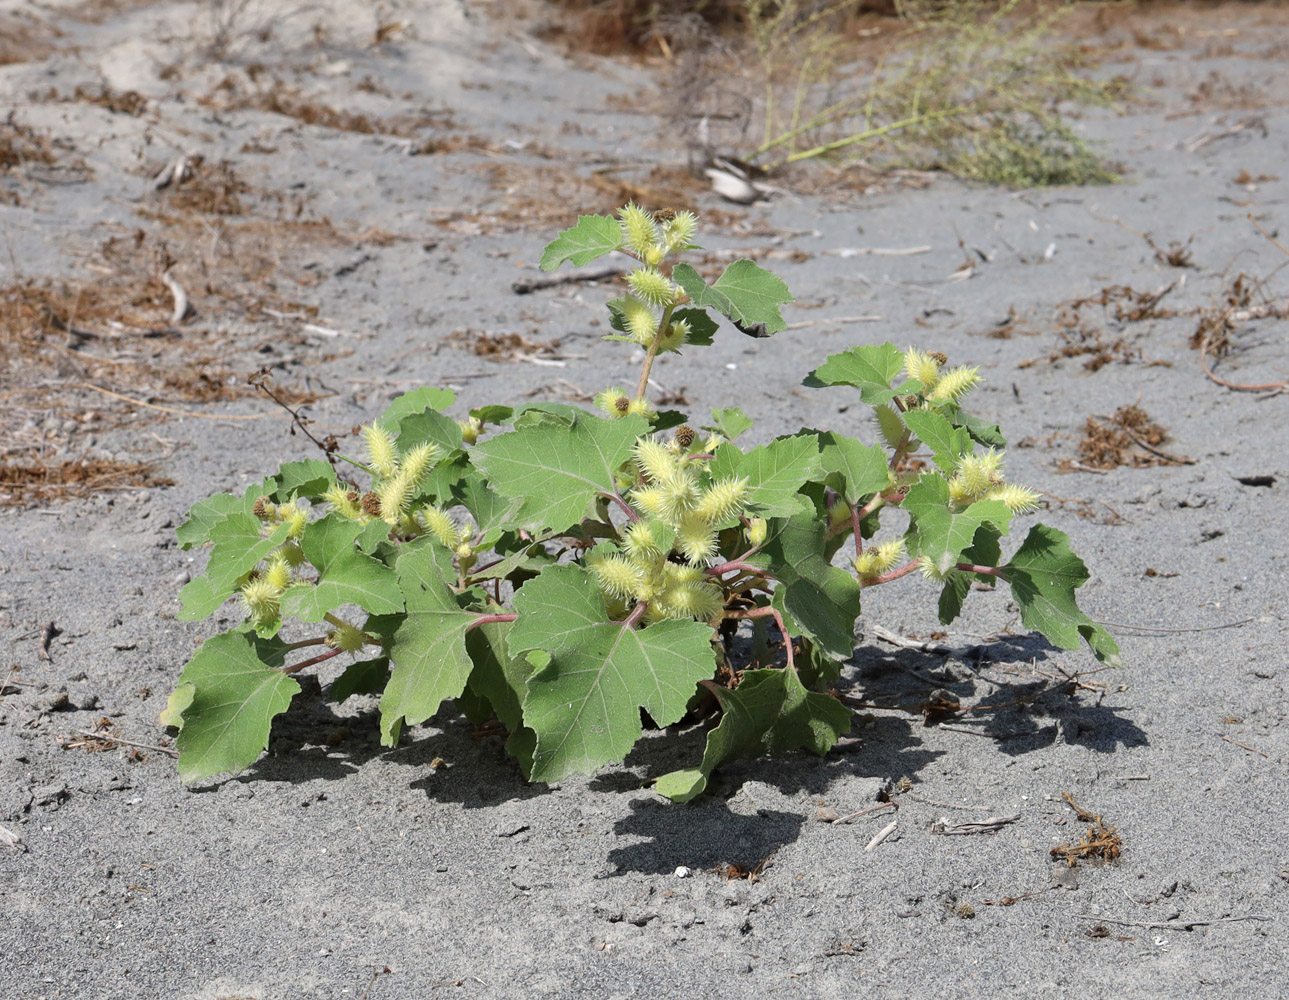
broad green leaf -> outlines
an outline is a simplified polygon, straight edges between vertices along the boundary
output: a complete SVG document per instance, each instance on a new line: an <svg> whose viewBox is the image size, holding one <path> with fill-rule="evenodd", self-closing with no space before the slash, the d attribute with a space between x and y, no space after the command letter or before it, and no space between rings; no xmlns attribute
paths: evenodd
<svg viewBox="0 0 1289 1000"><path fill-rule="evenodd" d="M181 548L186 550L209 540L209 535L214 526L231 514L245 512L244 498L228 493L219 493L196 503L189 509L186 520L176 529L175 536Z"/></svg>
<svg viewBox="0 0 1289 1000"><path fill-rule="evenodd" d="M507 651L507 638L513 623L489 623L472 630L467 636L467 648L474 666L468 681L468 689L487 702L508 731L507 750L518 763L526 779L530 776L532 768L532 753L536 743L536 734L524 725L522 705L527 689L527 682L533 668L525 657L511 657Z"/></svg>
<svg viewBox="0 0 1289 1000"><path fill-rule="evenodd" d="M717 448L714 459L709 466L713 479L717 480L732 476L746 478L748 482L750 509L762 516L790 516L809 507L809 502L797 494L802 486L821 472L819 445L815 437L808 434L778 440L745 453L732 444L726 443Z"/></svg>
<svg viewBox="0 0 1289 1000"><path fill-rule="evenodd" d="M822 468L828 476L828 485L834 489L852 506L859 504L863 499L885 488L890 482L889 464L883 448L868 445L835 432L825 431L817 434L820 447Z"/></svg>
<svg viewBox="0 0 1289 1000"><path fill-rule="evenodd" d="M235 513L227 516L212 527L208 535L214 546L205 574L190 581L182 590L180 596L183 608L175 618L185 621L199 620L207 617L220 607L233 593L239 580L286 539L288 526L280 523L266 536L261 535L262 525L258 519L247 513Z"/></svg>
<svg viewBox="0 0 1289 1000"><path fill-rule="evenodd" d="M749 418L737 407L729 408L713 408L711 411L713 424L708 426L703 429L717 432L729 441L733 441L753 426L753 420Z"/></svg>
<svg viewBox="0 0 1289 1000"><path fill-rule="evenodd" d="M996 583L996 577L985 574L954 571L946 581L942 589L938 604L939 617L942 624L948 624L955 620L961 612L962 605L973 583L982 582L992 586ZM976 529L973 544L962 552L961 561L984 566L998 566L1001 561L1000 532L990 524L985 524Z"/></svg>
<svg viewBox="0 0 1289 1000"><path fill-rule="evenodd" d="M771 537L765 548L779 581L772 598L772 606L780 612L789 631L809 638L828 656L839 661L853 655L855 623L860 613L860 585L851 573L831 565L826 554L826 523L811 510L774 524Z"/></svg>
<svg viewBox="0 0 1289 1000"><path fill-rule="evenodd" d="M515 409L511 425L516 429L550 425L570 427L581 417L585 415L587 411L565 403L547 402L525 404Z"/></svg>
<svg viewBox="0 0 1289 1000"><path fill-rule="evenodd" d="M1006 440L999 426L971 414L952 404L942 406L942 411L954 426L965 429L972 439L986 446L1001 449L1006 448Z"/></svg>
<svg viewBox="0 0 1289 1000"><path fill-rule="evenodd" d="M405 596L408 616L393 637L389 654L394 667L380 702L382 744L395 745L403 724L416 725L435 715L444 700L456 697L464 688L473 666L466 649L466 632L479 615L461 609L428 548L437 543L428 537L405 547L396 565L398 582Z"/></svg>
<svg viewBox="0 0 1289 1000"><path fill-rule="evenodd" d="M452 389L429 386L424 386L398 396L375 422L392 435L397 435L400 425L405 417L428 411L444 411L455 401L455 393ZM408 446L402 445L402 451L408 450Z"/></svg>
<svg viewBox="0 0 1289 1000"><path fill-rule="evenodd" d="M283 464L274 480L278 486L274 494L281 503L299 497L313 499L321 496L337 482L337 477L331 465L325 461L312 459Z"/></svg>
<svg viewBox="0 0 1289 1000"><path fill-rule="evenodd" d="M183 781L188 782L223 772L239 772L253 763L267 746L272 719L286 710L300 686L294 679L278 670L284 660L284 646L281 642L260 640L242 631L221 634L205 641L183 670L180 685L192 684L194 691L192 700L183 711L182 726L176 744L179 751L178 773Z"/></svg>
<svg viewBox="0 0 1289 1000"><path fill-rule="evenodd" d="M514 412L514 408L507 405L491 404L469 410L469 415L478 419L484 424L501 425L509 422Z"/></svg>
<svg viewBox="0 0 1289 1000"><path fill-rule="evenodd" d="M623 240L621 228L617 220L610 217L593 215L579 217L576 225L564 230L544 249L539 266L544 271L554 271L567 259L579 267L619 248Z"/></svg>
<svg viewBox="0 0 1289 1000"><path fill-rule="evenodd" d="M506 528L515 526L515 516L523 502L520 498L503 497L490 488L482 478L476 475L466 475L454 490L455 498L469 513L474 520L477 533L481 535L483 548L491 546Z"/></svg>
<svg viewBox="0 0 1289 1000"><path fill-rule="evenodd" d="M518 429L497 436L475 447L472 452L476 466L485 474L492 489L504 497L523 500L516 522L535 532L562 531L580 522L590 511L596 495L613 487L615 470L630 457L635 440L648 426L642 417L632 416L616 420L599 419L580 412L570 427L554 424Z"/></svg>
<svg viewBox="0 0 1289 1000"><path fill-rule="evenodd" d="M899 373L903 365L903 353L888 341L881 345L866 345L853 347L844 352L832 355L804 380L804 384L812 387L848 385L859 389L861 398L867 404L877 406L908 390L908 381L895 389L889 384Z"/></svg>
<svg viewBox="0 0 1289 1000"><path fill-rule="evenodd" d="M382 690L386 683L389 675L389 661L387 657L380 656L375 658L352 663L329 686L328 695L331 700L337 703L342 703L351 696L362 694L374 694Z"/></svg>
<svg viewBox="0 0 1289 1000"><path fill-rule="evenodd" d="M636 630L608 619L603 596L590 573L572 565L549 568L521 588L514 599L518 618L510 632L507 645L512 658L534 650L550 654L550 664L529 677L523 711L525 723L538 734L531 775L535 780L554 781L573 773L589 773L602 765L624 758L641 734L640 708L644 708L659 726L671 725L682 716L699 680L710 677L715 668L711 627L692 620L667 620Z"/></svg>
<svg viewBox="0 0 1289 1000"><path fill-rule="evenodd" d="M948 482L941 474L924 474L910 489L901 507L909 512L913 520L913 531L908 535L911 555L927 557L942 574L961 560L963 551L971 545L977 530L982 524L990 523L1002 533L1007 533L1012 513L1003 502L996 500L980 500L960 511L951 511Z"/></svg>
<svg viewBox="0 0 1289 1000"><path fill-rule="evenodd" d="M904 414L904 420L919 440L932 450L934 463L947 474L955 471L962 456L972 452L971 436L964 429L955 427L943 416L931 410L910 410Z"/></svg>
<svg viewBox="0 0 1289 1000"><path fill-rule="evenodd" d="M432 410L425 411L404 416L400 421L397 436L397 443L400 454L406 454L416 447L426 442L432 442L440 448L439 458L444 458L462 445L462 430L455 420Z"/></svg>
<svg viewBox="0 0 1289 1000"><path fill-rule="evenodd" d="M319 572L318 583L294 585L281 598L282 612L308 622L321 622L326 614L346 604L355 604L372 613L387 614L402 611L403 601L398 578L388 566L359 550L355 543L366 527L336 514L330 514L309 525L300 542L305 557Z"/></svg>
<svg viewBox="0 0 1289 1000"><path fill-rule="evenodd" d="M784 670L784 684L785 698L778 717L768 735L767 742L771 752L780 753L798 749L803 749L821 756L833 747L851 728L852 712L838 700L825 693L807 690L794 672Z"/></svg>
<svg viewBox="0 0 1289 1000"><path fill-rule="evenodd" d="M728 265L720 277L709 286L694 268L684 263L676 264L671 275L696 306L713 309L740 325L764 324L766 336L785 329L786 324L779 311L779 305L792 302L792 296L782 279L747 259L739 259Z"/></svg>
<svg viewBox="0 0 1289 1000"><path fill-rule="evenodd" d="M1087 642L1098 660L1117 667L1121 665L1118 645L1112 636L1077 607L1074 591L1090 578L1085 565L1070 548L1068 535L1041 523L1032 527L1021 547L1002 569L1025 625L1038 631L1060 649L1077 649L1081 638Z"/></svg>
<svg viewBox="0 0 1289 1000"><path fill-rule="evenodd" d="M158 722L161 726L182 729L184 723L183 714L191 705L196 695L196 685L191 682L179 684L169 697L166 706L158 715Z"/></svg>
<svg viewBox="0 0 1289 1000"><path fill-rule="evenodd" d="M724 763L741 756L755 756L764 752L766 735L778 717L786 697L784 671L771 669L746 670L738 687L732 690L721 688L713 689L722 711L719 724L708 732L704 754L700 767L670 773L659 778L654 786L659 793L677 802L689 801L703 792L713 771Z"/></svg>
<svg viewBox="0 0 1289 1000"><path fill-rule="evenodd" d="M688 324L690 331L686 341L686 345L703 346L710 346L718 327L717 323L712 319L705 309L697 308L682 308L674 311L672 317L673 322L684 322Z"/></svg>

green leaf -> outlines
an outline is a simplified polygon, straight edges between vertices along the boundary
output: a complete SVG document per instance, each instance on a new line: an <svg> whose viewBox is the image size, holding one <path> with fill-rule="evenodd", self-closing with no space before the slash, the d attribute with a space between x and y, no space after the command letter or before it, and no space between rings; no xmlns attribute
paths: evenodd
<svg viewBox="0 0 1289 1000"><path fill-rule="evenodd" d="M778 717L786 697L784 671L772 669L746 670L738 687L733 690L713 688L722 711L721 722L708 733L702 762L699 768L673 772L659 778L654 787L659 793L677 802L689 801L704 790L711 775L716 768L733 759L744 756L755 756L764 752L766 735Z"/></svg>
<svg viewBox="0 0 1289 1000"><path fill-rule="evenodd" d="M797 494L803 485L821 472L819 445L815 437L807 434L777 440L744 453L735 445L727 443L719 446L709 467L713 478L717 480L731 476L748 478L750 508L762 516L790 516L809 507L809 502Z"/></svg>
<svg viewBox="0 0 1289 1000"><path fill-rule="evenodd" d="M441 411L447 409L455 400L455 393L451 389L429 386L423 386L396 398L375 422L392 435L397 435L400 425L404 418L427 411ZM404 445L402 450L406 451L409 446Z"/></svg>
<svg viewBox="0 0 1289 1000"><path fill-rule="evenodd" d="M811 510L774 524L773 532L765 548L779 581L772 597L772 605L784 618L789 632L808 636L828 657L842 661L853 654L855 623L860 613L861 586L851 573L831 565L826 553L826 523Z"/></svg>
<svg viewBox="0 0 1289 1000"><path fill-rule="evenodd" d="M972 453L971 437L964 429L955 427L943 416L932 410L910 410L904 414L904 421L922 443L932 450L934 463L947 474L955 471L962 456Z"/></svg>
<svg viewBox="0 0 1289 1000"><path fill-rule="evenodd" d="M778 306L792 302L792 296L782 279L745 258L732 262L714 283L708 286L699 273L688 264L680 263L673 268L672 276L696 306L713 309L735 322L745 326L764 324L766 336L786 328Z"/></svg>
<svg viewBox="0 0 1289 1000"><path fill-rule="evenodd" d="M859 389L862 401L873 406L885 403L908 389L908 382L896 389L889 384L899 373L903 365L903 353L888 341L881 345L865 345L850 348L846 351L829 356L824 363L804 380L805 385L813 387L848 385Z"/></svg>
<svg viewBox="0 0 1289 1000"><path fill-rule="evenodd" d="M479 475L466 475L454 491L455 498L470 514L475 522L477 532L482 536L482 547L491 546L505 529L516 525L515 516L523 502L520 498L503 497L490 488Z"/></svg>
<svg viewBox="0 0 1289 1000"><path fill-rule="evenodd" d="M976 441L986 446L1001 449L1006 448L1006 440L999 426L969 413L954 404L942 404L941 410L955 427L961 427Z"/></svg>
<svg viewBox="0 0 1289 1000"><path fill-rule="evenodd" d="M703 429L719 433L728 441L733 441L753 426L753 420L749 418L737 407L729 408L715 408L711 410L713 424L709 426L705 425Z"/></svg>
<svg viewBox="0 0 1289 1000"><path fill-rule="evenodd" d="M476 465L488 479L490 487L502 496L524 501L515 521L534 532L562 531L580 522L589 512L597 494L613 488L616 469L630 457L635 440L648 426L642 417L632 416L616 420L599 419L580 412L571 426L551 424L514 430L497 436L475 447L472 453Z"/></svg>
<svg viewBox="0 0 1289 1000"><path fill-rule="evenodd" d="M397 440L399 452L404 455L416 447L426 442L432 442L441 449L440 456L445 456L462 446L462 430L455 420L431 409L402 417L398 427Z"/></svg>
<svg viewBox="0 0 1289 1000"><path fill-rule="evenodd" d="M851 728L852 712L838 700L822 692L807 691L794 671L783 671L785 697L778 717L768 735L767 742L771 751L777 753L803 749L821 756L833 747Z"/></svg>
<svg viewBox="0 0 1289 1000"><path fill-rule="evenodd" d="M522 706L527 690L527 682L533 668L525 657L512 657L507 652L507 640L513 623L489 623L474 629L467 635L467 645L474 667L468 681L468 689L487 702L508 731L507 750L517 761L526 779L531 775L532 753L536 743L536 734L524 725Z"/></svg>
<svg viewBox="0 0 1289 1000"><path fill-rule="evenodd" d="M336 484L337 478L332 466L326 461L312 459L283 464L274 480L277 485L274 495L280 503L300 497L312 499L319 497Z"/></svg>
<svg viewBox="0 0 1289 1000"><path fill-rule="evenodd" d="M512 658L534 650L550 654L550 663L529 678L523 710L525 723L538 734L531 775L535 780L554 781L573 773L588 773L607 763L624 758L641 734L640 707L660 726L670 725L682 716L699 680L711 677L715 667L711 627L692 620L668 620L637 630L609 620L600 589L588 572L572 565L552 567L521 587L514 600L518 616L507 642Z"/></svg>
<svg viewBox="0 0 1289 1000"><path fill-rule="evenodd" d="M966 596L974 582L982 582L992 586L996 583L996 577L985 574L956 571L945 581L938 603L939 618L942 624L949 624L959 616ZM1000 532L990 524L983 524L976 530L972 545L961 553L961 561L984 566L997 566L1001 561Z"/></svg>
<svg viewBox="0 0 1289 1000"><path fill-rule="evenodd" d="M372 694L382 690L386 683L389 675L389 659L383 655L375 658L352 663L329 685L328 697L339 705L353 695Z"/></svg>
<svg viewBox="0 0 1289 1000"><path fill-rule="evenodd" d="M227 771L238 772L252 764L267 746L272 719L286 710L300 685L278 669L284 661L285 647L281 642L260 640L240 631L221 634L205 641L183 671L181 685L193 685L193 697L182 713L182 727L176 744L179 751L178 772L183 781L188 782Z"/></svg>
<svg viewBox="0 0 1289 1000"><path fill-rule="evenodd" d="M621 228L617 220L610 217L593 215L579 217L576 225L564 230L544 249L539 266L544 271L554 271L567 259L579 267L619 248L623 239Z"/></svg>
<svg viewBox="0 0 1289 1000"><path fill-rule="evenodd" d="M1068 536L1061 531L1038 523L1032 527L1021 547L1002 569L1025 625L1038 631L1060 649L1077 649L1081 638L1087 642L1097 659L1111 666L1121 666L1119 648L1113 637L1078 608L1073 592L1090 578L1085 563L1070 549Z"/></svg>
<svg viewBox="0 0 1289 1000"><path fill-rule="evenodd" d="M209 540L211 529L226 517L234 513L247 512L243 498L229 493L219 493L196 503L189 509L186 520L176 529L175 536L181 548L186 550Z"/></svg>
<svg viewBox="0 0 1289 1000"><path fill-rule="evenodd" d="M858 505L863 499L885 488L891 481L886 453L881 447L865 445L861 442L835 432L816 432L820 447L822 468L828 477L827 484L834 489L852 506Z"/></svg>
<svg viewBox="0 0 1289 1000"><path fill-rule="evenodd" d="M175 618L185 621L199 620L207 617L220 607L233 593L239 580L287 538L287 524L279 524L266 536L261 536L262 524L258 519L247 513L237 513L226 516L209 530L208 535L214 546L205 574L190 581L182 590L180 596L183 608Z"/></svg>
<svg viewBox="0 0 1289 1000"><path fill-rule="evenodd" d="M426 538L406 546L396 565L399 584L406 598L407 617L394 635L389 654L394 667L380 702L382 745L395 745L403 724L416 725L435 715L444 700L458 696L464 688L472 668L465 641L466 632L479 615L461 609L435 561L430 546L437 544L434 539Z"/></svg>
<svg viewBox="0 0 1289 1000"><path fill-rule="evenodd" d="M960 561L964 550L971 544L981 524L990 523L1002 533L1007 533L1012 513L1001 500L980 500L960 511L951 511L948 482L941 474L933 473L924 475L910 489L901 507L909 512L913 520L913 530L909 535L909 550L912 555L927 557L942 574Z"/></svg>
<svg viewBox="0 0 1289 1000"><path fill-rule="evenodd" d="M672 322L686 322L689 326L690 331L686 341L686 345L703 346L710 346L713 342L713 338L718 328L717 324L704 309L696 308L683 308L673 311Z"/></svg>
<svg viewBox="0 0 1289 1000"><path fill-rule="evenodd" d="M501 425L509 422L514 412L514 408L507 405L491 404L469 410L469 415L478 419L484 424Z"/></svg>
<svg viewBox="0 0 1289 1000"><path fill-rule="evenodd" d="M403 601L398 578L388 566L359 550L355 543L365 530L364 524L348 520L337 514L330 514L309 525L300 542L305 557L319 572L318 583L296 585L287 590L281 600L282 612L308 622L321 622L326 614L345 604L355 604L376 615L402 611Z"/></svg>
<svg viewBox="0 0 1289 1000"><path fill-rule="evenodd" d="M196 685L191 682L179 684L169 697L165 708L158 714L158 722L161 726L182 729L184 723L183 714L191 705L196 695Z"/></svg>

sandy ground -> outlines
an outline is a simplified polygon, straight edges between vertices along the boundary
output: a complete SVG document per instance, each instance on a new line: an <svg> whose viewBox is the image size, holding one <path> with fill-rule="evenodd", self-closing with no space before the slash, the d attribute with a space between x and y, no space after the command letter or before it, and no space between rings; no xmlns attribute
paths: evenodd
<svg viewBox="0 0 1289 1000"><path fill-rule="evenodd" d="M1256 5L1155 12L1121 29L1112 66L1134 77L1144 101L1079 123L1127 173L1120 186L1013 193L929 177L737 208L688 186L683 153L634 102L656 94L659 66L566 57L494 5L432 0L249 5L226 33L212 17L237 4L0 2L0 98L13 109L3 135L20 154L0 171L0 273L9 332L33 322L46 335L35 350L4 341L4 458L13 465L96 468L95 490L11 488L0 513L0 823L23 843L0 846L0 998L235 998L604 997L1104 996L1237 998L1282 995L1287 947L1289 707L1286 394L1234 391L1206 377L1190 340L1203 319L1230 319L1230 353L1213 364L1229 383L1274 384L1289 376L1283 322L1232 314L1282 304L1272 272L1286 260L1248 221L1274 234L1284 222L1289 136L1283 15ZM846 752L732 764L701 801L678 808L640 786L698 757L701 731L647 738L623 765L553 787L526 787L493 734L446 716L381 749L371 700L331 706L313 684L275 731L269 754L241 778L180 786L171 756L80 737L93 729L150 746L167 740L154 720L195 643L232 620L177 624L177 591L205 557L177 549L172 532L194 500L248 483L312 447L245 383L262 366L330 432L343 434L416 384L453 385L466 405L584 397L635 369L621 345L601 342L607 285L512 293L561 222L642 190L688 191L718 224L706 245L752 256L782 273L797 296L785 334L756 344L725 330L713 349L659 364L656 381L694 414L736 402L757 419L757 438L824 424L867 435L844 391L800 389L804 372L852 342L915 341L981 367L989 380L975 406L1008 431L1012 475L1052 495L1042 519L1068 532L1093 573L1081 602L1120 634L1126 666L1018 707L961 718L952 730L894 710L859 716ZM924 638L936 628L932 598L912 581L871 594L846 688L877 703L908 703L943 685L967 701L1005 702L1094 662L1022 634L1005 594L975 594L946 643L1004 634L972 664L879 642L873 625ZM1088 423L1137 405L1160 429L1107 472L1081 446ZM1117 830L1122 856L1110 864L1054 865L1048 850L1085 834L1064 794ZM153 177L179 154L203 157L192 180L156 190ZM995 833L946 837L937 826L1019 814ZM892 811L829 823L891 795L897 831L865 851ZM196 312L176 326L165 270L186 289ZM153 462L149 487L121 475L134 462ZM1164 259L1186 244L1189 268Z"/></svg>

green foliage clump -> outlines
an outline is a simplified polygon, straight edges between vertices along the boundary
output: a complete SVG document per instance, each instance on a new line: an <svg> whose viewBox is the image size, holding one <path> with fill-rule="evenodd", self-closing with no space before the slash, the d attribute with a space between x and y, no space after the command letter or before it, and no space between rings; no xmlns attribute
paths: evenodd
<svg viewBox="0 0 1289 1000"><path fill-rule="evenodd" d="M561 404L493 405L450 419L451 391L426 387L401 396L363 432L365 452L343 475L327 460L293 461L242 494L220 493L195 505L176 535L183 548L211 545L206 572L183 588L181 620L202 620L236 597L247 615L242 625L204 642L187 665L160 721L178 728L179 773L186 781L246 768L264 751L272 721L301 689L293 674L343 656L349 663L328 689L333 700L379 692L380 732L386 746L451 703L474 719L497 717L509 732L507 747L527 779L550 782L623 759L642 733L641 711L660 727L679 722L705 698L720 710L700 762L657 779L657 791L679 802L701 794L715 768L738 756L803 749L822 755L850 728L852 712L827 691L852 653L863 591L918 573L939 590L940 619L953 622L973 584L1007 583L1024 622L1063 649L1087 644L1099 660L1118 663L1115 640L1077 608L1074 592L1089 576L1063 533L1036 523L1007 559L1001 542L1037 502L1036 492L1006 480L1002 432L962 408L981 376L935 352L868 344L833 355L804 380L808 387L843 387L874 410L883 440L871 445L834 430L804 430L746 449L736 441L753 423L737 408L716 409L701 431L683 414L657 411L645 393L657 354L708 345L719 329L711 311L762 337L784 329L785 283L749 260L737 260L710 284L677 257L694 247L697 219L683 212L661 221L629 204L616 218L585 216L546 247L542 268L584 264L615 250L637 259L627 294L608 303L613 338L646 348L635 390L610 386L595 398L599 414ZM746 620L758 637L756 662L731 663L731 635ZM882 517L895 508L908 514L906 529L891 533ZM769 624L782 636L781 653L769 650Z"/></svg>

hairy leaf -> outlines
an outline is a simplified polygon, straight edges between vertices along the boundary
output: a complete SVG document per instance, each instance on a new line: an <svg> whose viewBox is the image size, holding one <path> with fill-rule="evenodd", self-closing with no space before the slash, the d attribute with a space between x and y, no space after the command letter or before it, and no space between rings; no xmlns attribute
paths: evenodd
<svg viewBox="0 0 1289 1000"><path fill-rule="evenodd" d="M1074 591L1090 578L1085 565L1070 548L1068 535L1056 529L1040 524L1032 527L1021 547L1002 569L1026 626L1036 629L1055 645L1064 649L1078 649L1080 638L1087 642L1097 659L1111 666L1121 666L1118 644L1112 636L1078 608Z"/></svg>
<svg viewBox="0 0 1289 1000"><path fill-rule="evenodd" d="M839 739L849 732L852 720L852 711L836 699L825 693L807 690L794 672L785 670L783 680L785 696L779 715L767 737L768 749L777 753L803 749L821 756L833 747Z"/></svg>
<svg viewBox="0 0 1289 1000"><path fill-rule="evenodd" d="M510 656L507 650L507 640L513 623L489 623L472 630L467 637L467 647L474 665L468 681L468 689L489 704L509 733L506 749L517 761L526 779L530 776L532 768L532 753L536 743L536 734L524 724L522 708L532 667L526 658Z"/></svg>
<svg viewBox="0 0 1289 1000"><path fill-rule="evenodd" d="M873 406L882 404L920 384L910 380L893 389L889 383L899 374L903 364L903 353L889 342L880 345L868 345L853 347L843 352L829 356L825 363L804 379L804 384L811 387L846 385L858 388L863 402Z"/></svg>
<svg viewBox="0 0 1289 1000"><path fill-rule="evenodd" d="M493 437L473 449L474 461L488 479L490 487L502 496L523 501L515 521L533 532L562 531L580 522L588 513L597 494L613 488L615 470L630 457L635 440L648 427L643 418L632 416L616 420L600 419L580 412L569 427L557 423L526 427Z"/></svg>
<svg viewBox="0 0 1289 1000"><path fill-rule="evenodd" d="M444 411L456 400L454 390L440 387L424 386L397 397L375 422L392 435L397 435L399 427L405 417L428 411ZM408 446L404 445L402 450L406 451Z"/></svg>
<svg viewBox="0 0 1289 1000"><path fill-rule="evenodd" d="M910 489L901 505L913 518L913 529L908 536L910 554L927 557L941 573L946 572L961 559L963 552L972 542L981 524L990 523L1003 534L1008 530L1012 513L1003 502L996 500L980 500L958 512L949 508L949 490L947 480L940 474L925 474Z"/></svg>
<svg viewBox="0 0 1289 1000"><path fill-rule="evenodd" d="M674 311L672 317L673 323L682 321L688 324L690 332L686 342L688 345L703 346L710 346L713 342L713 338L718 328L717 324L703 308L682 308Z"/></svg>
<svg viewBox="0 0 1289 1000"><path fill-rule="evenodd" d="M556 566L521 587L514 601L518 617L507 642L512 658L537 649L551 656L548 664L528 679L523 719L538 734L531 775L535 780L554 781L573 773L588 773L607 763L624 758L641 734L640 708L644 708L658 725L667 726L682 717L698 680L710 677L715 667L710 626L690 620L667 620L637 630L609 620L602 595L590 574L578 566Z"/></svg>
<svg viewBox="0 0 1289 1000"><path fill-rule="evenodd" d="M883 448L866 445L855 439L831 431L815 432L820 445L822 467L828 478L827 482L852 506L857 504L864 498L884 489L890 481L889 465Z"/></svg>
<svg viewBox="0 0 1289 1000"><path fill-rule="evenodd" d="M713 478L739 477L747 479L751 509L762 516L789 516L809 508L809 502L797 494L802 486L821 471L818 440L807 434L778 440L744 453L728 442L719 446L709 467Z"/></svg>
<svg viewBox="0 0 1289 1000"><path fill-rule="evenodd" d="M280 641L259 639L240 631L223 633L205 641L183 670L180 685L192 684L194 696L182 712L182 725L176 745L179 751L178 772L185 783L226 771L239 772L253 763L267 746L272 719L286 710L300 684L277 669L284 661L285 647Z"/></svg>
<svg viewBox="0 0 1289 1000"><path fill-rule="evenodd" d="M996 582L996 577L985 574L956 571L945 581L938 603L939 618L942 624L949 624L958 617L966 596L974 582L982 582L992 587ZM998 566L1001 561L1000 532L990 524L983 524L976 530L972 545L962 552L961 561L984 566Z"/></svg>
<svg viewBox="0 0 1289 1000"><path fill-rule="evenodd" d="M311 499L319 498L338 481L335 472L328 462L316 459L309 459L282 465L275 479L277 486L274 494L279 501L289 501L301 496Z"/></svg>
<svg viewBox="0 0 1289 1000"><path fill-rule="evenodd" d="M723 764L738 757L759 755L765 751L765 737L778 717L786 697L784 671L769 669L746 670L738 687L732 690L721 688L713 689L722 710L721 722L708 733L703 758L699 768L676 771L660 777L654 787L659 793L677 802L689 801L703 792L713 771Z"/></svg>
<svg viewBox="0 0 1289 1000"><path fill-rule="evenodd" d="M826 553L826 524L811 510L774 524L774 531L766 548L779 581L772 598L772 606L780 612L789 631L810 638L828 657L842 661L853 654L855 623L860 613L860 585L851 573L831 565Z"/></svg>
<svg viewBox="0 0 1289 1000"><path fill-rule="evenodd" d="M567 260L580 267L606 254L618 249L623 239L619 222L611 217L593 215L579 217L576 225L564 230L544 249L539 266L544 271L553 271Z"/></svg>
<svg viewBox="0 0 1289 1000"><path fill-rule="evenodd" d="M287 538L287 524L279 524L266 536L261 535L262 523L251 514L237 513L225 517L209 530L208 535L214 546L205 574L190 581L182 590L180 596L183 608L175 618L185 621L199 620L207 617L220 607L233 593L239 580Z"/></svg>
<svg viewBox="0 0 1289 1000"><path fill-rule="evenodd" d="M952 473L957 467L962 456L972 452L971 438L966 430L952 425L948 419L936 412L928 410L912 410L904 414L904 421L917 437L932 451L935 464L946 473Z"/></svg>
<svg viewBox="0 0 1289 1000"><path fill-rule="evenodd" d="M720 434L729 441L733 441L753 426L753 421L744 414L740 408L736 407L729 408L713 408L711 411L713 424L703 429L714 431Z"/></svg>
<svg viewBox="0 0 1289 1000"><path fill-rule="evenodd" d="M786 328L778 306L792 301L792 296L782 279L747 259L739 259L728 265L720 277L709 287L698 272L688 264L680 263L673 268L672 276L696 306L713 309L742 326L764 324L766 336Z"/></svg>
<svg viewBox="0 0 1289 1000"><path fill-rule="evenodd" d="M407 617L394 635L389 654L394 667L380 702L382 745L396 745L403 723L416 725L435 715L444 700L458 696L464 688L472 666L466 647L466 632L479 615L461 609L433 557L434 539L426 538L406 546L396 565L398 581L406 599Z"/></svg>
<svg viewBox="0 0 1289 1000"><path fill-rule="evenodd" d="M383 655L375 658L355 662L349 665L340 676L333 681L328 689L328 698L337 703L342 703L351 696L362 694L375 694L383 689L389 676L389 659Z"/></svg>
<svg viewBox="0 0 1289 1000"><path fill-rule="evenodd" d="M355 604L372 613L387 614L403 610L403 600L398 578L388 566L359 550L355 543L365 529L364 525L346 519L336 514L330 514L310 524L300 542L305 557L319 572L318 583L294 585L281 598L282 612L308 622L321 622L326 614L345 604Z"/></svg>

